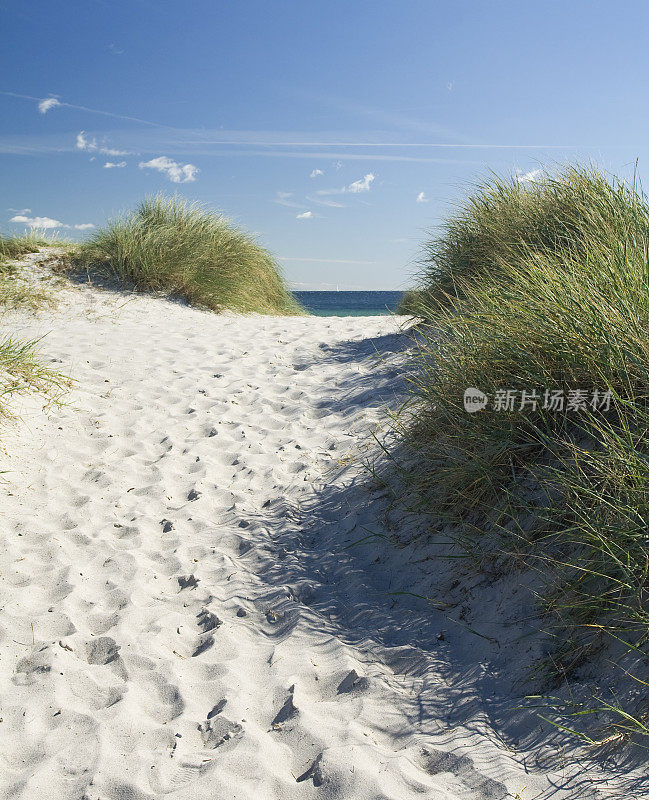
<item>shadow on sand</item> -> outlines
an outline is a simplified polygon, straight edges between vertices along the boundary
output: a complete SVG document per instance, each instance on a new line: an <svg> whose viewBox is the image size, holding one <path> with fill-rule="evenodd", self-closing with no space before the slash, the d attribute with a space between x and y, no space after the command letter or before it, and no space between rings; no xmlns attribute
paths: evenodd
<svg viewBox="0 0 649 800"><path fill-rule="evenodd" d="M445 750L471 762L471 748L487 738L504 756L523 763L526 770L547 775L548 789L537 799L588 800L600 797L607 783L598 768L604 767L619 789L606 796L629 798L648 787L647 779L627 774L641 766L644 755L638 749L618 752L614 759L584 751L577 739L541 722L535 711L519 709L527 688L516 684L508 672L509 655L497 643L462 625L460 607L439 608L429 598L443 601L443 588L455 576L459 581L470 576L457 561L450 562L434 555L448 553L422 533L427 522L395 509L388 494L357 461L326 473L310 499L299 507L279 499L267 510L262 523L269 530L274 550L262 568L261 577L280 599L282 621L269 636L289 637L298 619L365 654L367 665L378 662L386 667L382 678L399 697L404 723L396 738L425 747L444 736ZM342 415L359 406L375 408L402 403L406 387L402 361L413 340L406 332L322 348L324 361L354 363L376 357L376 368L346 380L321 407ZM452 730L462 728L463 746L455 748ZM486 778L498 782L498 767L495 763ZM297 369L308 369L310 362L296 364ZM499 796L476 791L475 797Z"/></svg>

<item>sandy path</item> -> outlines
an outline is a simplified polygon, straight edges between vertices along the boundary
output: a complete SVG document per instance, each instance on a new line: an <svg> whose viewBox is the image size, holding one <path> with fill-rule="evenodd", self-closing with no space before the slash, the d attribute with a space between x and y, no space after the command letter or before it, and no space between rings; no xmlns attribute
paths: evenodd
<svg viewBox="0 0 649 800"><path fill-rule="evenodd" d="M72 301L35 319L13 314L1 327L30 335L46 333L41 350L78 381L67 406L44 415L30 399L23 404L24 424L7 431L0 581L0 797L29 799L142 800L153 798L395 798L467 799L601 797L580 782L576 793L567 768L531 773L529 753L507 749L494 732L485 703L486 643L456 630L440 635L442 619L423 602L385 594L390 589L419 587L428 568L416 547L394 552L389 545L343 549L369 532L385 532L385 499L361 485L358 466L340 467L363 451L385 404L397 402L400 393L398 320L383 318L248 318L212 315L159 299L113 296L86 289L71 292Z"/></svg>

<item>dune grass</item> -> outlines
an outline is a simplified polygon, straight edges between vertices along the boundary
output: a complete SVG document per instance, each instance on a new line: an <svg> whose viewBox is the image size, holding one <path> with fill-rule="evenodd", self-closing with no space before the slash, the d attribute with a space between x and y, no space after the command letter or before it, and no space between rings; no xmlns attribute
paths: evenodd
<svg viewBox="0 0 649 800"><path fill-rule="evenodd" d="M28 253L37 252L40 247L48 243L34 232L20 237L8 237L0 235L0 309L30 308L35 309L51 301L49 293L27 281L22 279L17 268L10 262Z"/></svg>
<svg viewBox="0 0 649 800"><path fill-rule="evenodd" d="M12 396L25 392L39 392L52 397L67 384L67 378L45 366L38 354L36 340L22 342L11 336L0 339L0 420L11 418L10 403ZM26 307L37 308L51 299L47 293L20 279L16 269L10 262L28 253L39 251L39 247L47 243L37 233L18 237L0 236L0 310L9 310Z"/></svg>
<svg viewBox="0 0 649 800"><path fill-rule="evenodd" d="M580 666L603 640L627 642L630 648L642 648L649 637L649 205L641 192L590 168L571 167L533 184L496 180L480 187L446 226L441 239L427 243L417 311L426 321L418 327L423 341L412 362L412 400L399 422L409 448L418 455L407 479L421 509L433 515L438 528L451 524L461 546L477 560L499 558L539 570L546 587L541 603L557 637L553 667L563 679ZM469 414L463 406L464 390L477 387L490 398L485 409ZM545 390L563 392L564 408L545 408ZM513 410L496 410L505 389L513 391ZM537 403L523 401L522 391L537 393ZM579 408L567 408L569 396Z"/></svg>
<svg viewBox="0 0 649 800"><path fill-rule="evenodd" d="M90 237L80 248L76 261L90 273L114 279L138 291L162 292L185 299L188 303L213 310L231 309L240 312L255 312L271 314L301 314L301 309L285 285L276 260L249 235L233 226L228 220L198 204L190 203L178 197L158 196L146 198L135 210L116 219Z"/></svg>
<svg viewBox="0 0 649 800"><path fill-rule="evenodd" d="M32 233L21 236L6 236L0 235L0 263L10 259L15 259L27 253L35 252L43 245L47 243L36 233Z"/></svg>
<svg viewBox="0 0 649 800"><path fill-rule="evenodd" d="M594 167L569 166L554 173L547 173L537 182L522 181L516 176L502 178L495 176L475 186L471 195L441 227L441 235L432 236L424 243L420 277L421 302L426 306L462 295L466 282L499 275L503 279L509 266L515 268L536 251L548 258L553 253L557 261L581 259L593 248L600 250L615 247L622 241L640 242L645 235L646 209L643 199L633 186L609 178Z"/></svg>

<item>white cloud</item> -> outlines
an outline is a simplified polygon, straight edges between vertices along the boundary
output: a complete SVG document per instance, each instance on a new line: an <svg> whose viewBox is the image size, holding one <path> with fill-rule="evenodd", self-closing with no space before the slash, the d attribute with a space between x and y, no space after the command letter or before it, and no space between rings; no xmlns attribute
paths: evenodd
<svg viewBox="0 0 649 800"><path fill-rule="evenodd" d="M65 228L66 229L73 228L77 230L86 230L96 227L91 223L85 223L70 225L61 222L55 219L47 217L29 217L23 214L18 214L11 218L9 222L18 223L23 223L32 228L44 230Z"/></svg>
<svg viewBox="0 0 649 800"><path fill-rule="evenodd" d="M8 208L7 210L20 215L30 214L32 209L28 208L20 209Z"/></svg>
<svg viewBox="0 0 649 800"><path fill-rule="evenodd" d="M524 182L533 182L537 181L542 174L542 169L534 169L522 175L519 171L517 176L519 181Z"/></svg>
<svg viewBox="0 0 649 800"><path fill-rule="evenodd" d="M70 227L57 220L46 217L28 217L24 215L16 215L9 221L16 223L23 223L32 228L44 229L63 228Z"/></svg>
<svg viewBox="0 0 649 800"><path fill-rule="evenodd" d="M367 173L363 178L351 183L347 188L346 186L346 191L354 193L369 191L372 183L375 179L375 175L371 173Z"/></svg>
<svg viewBox="0 0 649 800"><path fill-rule="evenodd" d="M298 207L295 203L291 202L290 198L294 195L290 192L277 191L275 201L278 204L290 207Z"/></svg>
<svg viewBox="0 0 649 800"><path fill-rule="evenodd" d="M320 197L314 197L307 195L306 199L310 202L323 206L335 208L345 208L345 205L336 201L329 199L323 199Z"/></svg>
<svg viewBox="0 0 649 800"><path fill-rule="evenodd" d="M289 192L277 191L276 194L275 202L280 205L291 208L303 208L303 204L297 203L290 198L293 198L293 193Z"/></svg>
<svg viewBox="0 0 649 800"><path fill-rule="evenodd" d="M87 139L85 135L85 131L81 131L76 138L76 148L88 152L98 152L98 153L110 156L115 156L128 155L129 151L123 151L101 145L98 145L96 139Z"/></svg>
<svg viewBox="0 0 649 800"><path fill-rule="evenodd" d="M104 165L104 168L108 169L115 168L122 168L126 166L128 162L124 161L118 162L119 163L107 161Z"/></svg>
<svg viewBox="0 0 649 800"><path fill-rule="evenodd" d="M416 200L417 203L424 203L428 202L428 198L426 197L425 192L422 191L417 195Z"/></svg>
<svg viewBox="0 0 649 800"><path fill-rule="evenodd" d="M60 101L54 97L50 97L40 101L38 104L38 108L41 114L45 114L51 109L61 105Z"/></svg>
<svg viewBox="0 0 649 800"><path fill-rule="evenodd" d="M176 183L194 182L199 169L190 163L182 165L165 156L161 156L146 162L139 162L139 169L153 169L167 175L170 181Z"/></svg>
<svg viewBox="0 0 649 800"><path fill-rule="evenodd" d="M94 139L90 141L86 139L84 130L77 134L76 141L76 145L77 149L84 150L96 150L97 148L96 142Z"/></svg>
<svg viewBox="0 0 649 800"><path fill-rule="evenodd" d="M317 195L332 195L346 193L362 193L370 190L372 182L376 179L374 173L367 173L363 178L353 182L347 186L338 189L318 190Z"/></svg>
<svg viewBox="0 0 649 800"><path fill-rule="evenodd" d="M324 174L323 170L319 169L315 169L314 168L310 174L310 178L315 178Z"/></svg>
<svg viewBox="0 0 649 800"><path fill-rule="evenodd" d="M309 219L313 218L313 213L310 211L306 211L301 213L296 216L296 219L302 220L303 219Z"/></svg>

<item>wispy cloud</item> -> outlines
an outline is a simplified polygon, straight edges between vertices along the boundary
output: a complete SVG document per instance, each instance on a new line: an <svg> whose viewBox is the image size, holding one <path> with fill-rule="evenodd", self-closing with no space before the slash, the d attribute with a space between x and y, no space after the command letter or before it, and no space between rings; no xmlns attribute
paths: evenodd
<svg viewBox="0 0 649 800"><path fill-rule="evenodd" d="M62 101L58 101L57 104L59 106L115 118L134 122L158 128L170 130L177 130L169 126L135 117L130 116L69 103ZM34 96L8 91L0 91L0 95L35 101L41 103L43 99Z"/></svg>
<svg viewBox="0 0 649 800"><path fill-rule="evenodd" d="M346 206L339 202L329 199L325 199L322 197L315 197L307 195L306 199L311 203L315 203L321 206L335 208L345 208Z"/></svg>
<svg viewBox="0 0 649 800"><path fill-rule="evenodd" d="M356 194L370 191L371 185L375 179L375 175L372 173L367 173L364 177L355 181L344 187L337 189L332 189L318 190L316 194L323 196L349 193Z"/></svg>
<svg viewBox="0 0 649 800"><path fill-rule="evenodd" d="M311 178L315 178L324 174L323 170L317 168L312 170L309 177Z"/></svg>
<svg viewBox="0 0 649 800"><path fill-rule="evenodd" d="M428 202L428 198L426 197L425 192L422 191L417 195L416 200L417 203L424 203Z"/></svg>
<svg viewBox="0 0 649 800"><path fill-rule="evenodd" d="M93 153L95 152L111 156L129 155L129 152L107 147L103 145L99 145L94 138L90 139L86 138L85 131L80 131L76 138L76 149Z"/></svg>
<svg viewBox="0 0 649 800"><path fill-rule="evenodd" d="M122 168L126 167L127 163L126 161L116 162L112 162L108 161L104 164L104 168L107 169L118 168Z"/></svg>
<svg viewBox="0 0 649 800"><path fill-rule="evenodd" d="M315 216L313 214L312 212L307 210L303 212L296 215L296 219L300 220L311 219Z"/></svg>
<svg viewBox="0 0 649 800"><path fill-rule="evenodd" d="M274 201L275 203L286 207L293 208L303 208L303 204L295 202L292 198L294 197L293 192L277 191Z"/></svg>
<svg viewBox="0 0 649 800"><path fill-rule="evenodd" d="M84 223L71 225L63 223L60 221L52 218L39 216L35 217L29 217L22 214L18 214L11 218L9 222L18 223L23 223L31 228L43 230L58 229L63 228L67 229L86 230L96 227L91 223Z"/></svg>
<svg viewBox="0 0 649 800"><path fill-rule="evenodd" d="M165 156L161 156L148 161L139 163L139 169L151 169L156 170L166 175L171 182L178 183L194 182L199 169L195 165L188 163L183 165Z"/></svg>
<svg viewBox="0 0 649 800"><path fill-rule="evenodd" d="M50 97L42 100L38 104L38 109L41 114L45 114L51 109L61 105L60 101L54 97Z"/></svg>
<svg viewBox="0 0 649 800"><path fill-rule="evenodd" d="M23 215L32 213L30 208L16 209L12 208L8 208L7 210L14 213L14 214Z"/></svg>

